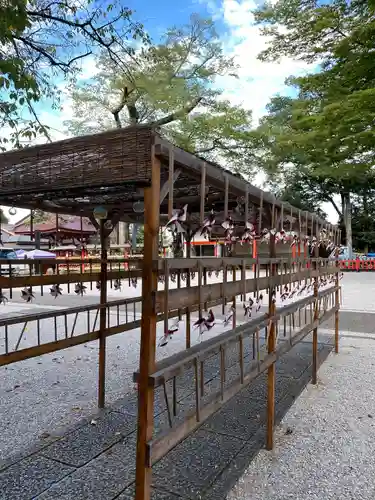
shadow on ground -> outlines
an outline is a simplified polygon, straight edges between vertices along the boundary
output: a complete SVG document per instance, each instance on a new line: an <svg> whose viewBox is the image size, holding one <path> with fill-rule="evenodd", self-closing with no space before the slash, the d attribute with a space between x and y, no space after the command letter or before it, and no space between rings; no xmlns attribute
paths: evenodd
<svg viewBox="0 0 375 500"><path fill-rule="evenodd" d="M25 451L22 456L10 457L0 468L0 500L128 500L134 498L135 460L136 396L130 396L97 415L58 435L47 435L31 450ZM173 449L153 467L153 487L152 500L204 499L209 500L223 500L228 492L265 442L266 388L266 377L263 373L250 385L242 390L209 419L195 432ZM309 337L277 362L276 405L278 423L309 381L312 348ZM177 421L195 405L194 378L188 370L177 382L178 408ZM219 356L214 355L205 365L205 398L220 387L219 369ZM166 428L168 423L164 393L158 389L155 393L155 434ZM226 385L239 375L238 353L233 349L226 353ZM319 335L319 363L323 362L331 350L330 336ZM252 359L252 342L245 346L245 358L248 367Z"/></svg>

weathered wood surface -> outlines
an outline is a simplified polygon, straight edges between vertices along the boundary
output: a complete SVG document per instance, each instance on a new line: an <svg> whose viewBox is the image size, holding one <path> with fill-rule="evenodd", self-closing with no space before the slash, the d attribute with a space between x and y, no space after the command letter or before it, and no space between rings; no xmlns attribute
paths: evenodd
<svg viewBox="0 0 375 500"><path fill-rule="evenodd" d="M199 422L197 419L195 410L185 417L184 421L179 425L167 431L162 435L148 443L148 464L150 466L156 462L188 435L202 425L207 419L211 415L221 408L224 403L228 401L237 393L270 367L283 355L290 351L294 345L303 340L312 330L332 316L336 310L336 306L325 313L318 319L302 328L298 333L293 336L290 342L284 342L278 346L274 352L267 355L260 363L254 362L250 370L244 375L242 383L240 374L229 386L225 388L223 393L220 391L211 395L206 404L200 406L199 417Z"/></svg>
<svg viewBox="0 0 375 500"><path fill-rule="evenodd" d="M181 303L186 307L190 307L200 303L209 302L220 299L229 299L236 295L243 294L244 290L248 293L253 293L258 290L264 290L272 286L279 286L286 283L294 283L302 280L316 277L327 274L332 274L338 272L338 268L332 267L322 267L315 270L306 270L288 275L282 275L278 274L273 277L263 277L258 279L252 278L244 281L240 280L232 282L209 284L201 287L197 286L189 288L174 289L169 291L168 298L168 305L166 304L164 291L158 291L155 295L155 310L157 313L164 312L165 308L176 309Z"/></svg>

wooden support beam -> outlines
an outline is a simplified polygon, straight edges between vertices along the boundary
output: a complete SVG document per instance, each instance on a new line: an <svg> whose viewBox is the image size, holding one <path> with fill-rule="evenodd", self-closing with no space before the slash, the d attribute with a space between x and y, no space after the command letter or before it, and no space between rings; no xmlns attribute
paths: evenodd
<svg viewBox="0 0 375 500"><path fill-rule="evenodd" d="M258 235L260 235L262 230L262 226L263 208L263 192L262 190L260 197L259 215L259 220Z"/></svg>
<svg viewBox="0 0 375 500"><path fill-rule="evenodd" d="M170 189L169 178L168 181L165 182L161 188L160 193L160 205L164 201L168 194ZM173 175L173 184L176 182L181 173L181 169L175 169Z"/></svg>
<svg viewBox="0 0 375 500"><path fill-rule="evenodd" d="M200 196L200 223L203 224L205 212L205 208L206 190L206 164L204 163L203 162L201 174Z"/></svg>
<svg viewBox="0 0 375 500"><path fill-rule="evenodd" d="M89 219L97 231L101 230L100 229L100 225L99 224L93 215L91 215L90 214Z"/></svg>
<svg viewBox="0 0 375 500"><path fill-rule="evenodd" d="M138 419L136 465L136 500L150 500L151 492L151 482L152 470L149 464L147 443L152 439L154 424L154 389L149 384L149 377L155 370L156 334L157 315L154 310L153 299L154 294L157 290L157 272L153 268L152 261L158 258L158 242L160 199L160 162L152 150L152 180L151 187L145 188L144 258L142 279L143 283L142 292L142 317L139 378L138 393Z"/></svg>
<svg viewBox="0 0 375 500"><path fill-rule="evenodd" d="M104 408L105 404L105 378L106 356L106 317L107 311L105 306L100 309L100 318L99 322L100 326L99 349L98 399L98 404L99 408ZM101 220L100 225L101 260L100 283L100 304L103 305L107 303L107 275L108 271L107 264L107 258L108 254L107 247L108 240L107 231L105 227L105 220Z"/></svg>
<svg viewBox="0 0 375 500"><path fill-rule="evenodd" d="M224 191L225 189L224 196L224 217L227 218L228 216L228 211L229 193L229 178L227 174L225 174L225 184Z"/></svg>
<svg viewBox="0 0 375 500"><path fill-rule="evenodd" d="M101 231L104 231L105 238L108 238L111 233L121 220L124 214L124 206L120 205L113 214L109 218L112 227L108 228L105 228L105 226L101 227Z"/></svg>
<svg viewBox="0 0 375 500"><path fill-rule="evenodd" d="M317 384L317 375L318 353L318 332L317 327L313 329L313 340L312 347L313 351L312 372L312 384ZM314 295L315 299L314 310L314 322L319 315L318 304L318 282L317 275L314 279ZM316 218L315 234L319 242L319 222ZM314 251L315 249L315 257L318 257L319 251L318 245L316 245ZM317 264L315 260L314 265L315 271L317 268Z"/></svg>
<svg viewBox="0 0 375 500"><path fill-rule="evenodd" d="M273 448L274 425L275 415L275 381L276 377L275 368L275 363L273 363L268 367L267 378L267 425L266 446L267 450L272 450ZM271 264L269 272L272 278L272 285L269 289L269 317L272 318L276 312L276 305L273 299L273 291L276 290L275 282L275 278L277 271L276 264ZM271 322L268 328L268 354L273 355L276 347L276 327L275 322L271 320ZM270 258L276 258L276 241L275 234L270 233ZM275 206L273 203L272 210L272 227L274 227L275 219Z"/></svg>
<svg viewBox="0 0 375 500"><path fill-rule="evenodd" d="M339 251L337 248L335 254L337 271L335 277L335 285L336 289L335 294L335 305L336 309L335 314L335 353L338 354L339 350L339 310L340 306L339 293L339 264L338 259L339 255Z"/></svg>
<svg viewBox="0 0 375 500"><path fill-rule="evenodd" d="M171 148L169 154L169 168L168 189L169 194L168 203L168 216L169 220L172 217L173 213L173 199L174 177L174 153L173 148Z"/></svg>

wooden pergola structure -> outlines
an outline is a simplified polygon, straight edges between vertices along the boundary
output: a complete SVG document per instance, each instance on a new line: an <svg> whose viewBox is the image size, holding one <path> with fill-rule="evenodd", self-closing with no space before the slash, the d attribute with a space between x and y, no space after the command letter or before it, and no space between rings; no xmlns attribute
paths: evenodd
<svg viewBox="0 0 375 500"><path fill-rule="evenodd" d="M38 286L91 281L100 281L100 304L96 306L99 326L78 337L66 335L66 339L44 344L39 343L34 347L0 355L0 365L89 341L99 339L99 407L105 404L105 361L107 336L141 326L140 368L135 375L139 390L136 491L136 500L150 500L151 465L202 423L231 397L262 372L268 371L267 449L273 446L275 374L275 361L309 333L313 331L313 382L317 381L317 326L335 313L336 321L335 347L338 351L339 271L336 262L300 254L294 259L278 259L275 233L285 227L299 235L299 246L305 237L318 238L323 230L337 246L340 240L339 230L313 214L300 211L248 183L242 177L173 146L149 127L138 126L0 154L0 204L22 208L88 217L100 231L101 245L100 273L51 276L0 277L0 290L22 286ZM158 249L159 227L168 221L176 209L181 209L188 205L184 227L186 239L204 224L205 216L212 210L215 214L214 232L224 234L222 222L230 216L236 227L244 227L247 221L253 222L259 239L268 229L270 254L268 259L231 257L213 258L186 258L160 259ZM153 439L154 390L190 366L194 367L196 390L196 409L182 424L174 426L171 413L169 432ZM134 270L108 268L107 244L109 235L119 221L144 223L144 257ZM203 317L203 311L220 304L225 308L227 301L234 306L232 329L210 340L191 346L191 312L196 311ZM186 315L186 350L156 364L156 325L162 320L167 330L169 317ZM142 297L110 303L107 299L107 285L110 280L131 276L142 276ZM249 293L258 298L264 290L268 295L268 312L237 327L235 308L238 295L244 301ZM221 389L208 403L202 403L204 361L213 353L220 353ZM108 327L109 308L132 304L139 300L142 304L142 320ZM276 308L274 299L275 290L301 283L312 287L313 293L280 309ZM228 345L235 345L239 354L238 378L226 388L224 354ZM249 371L245 371L243 361L243 340L252 336L254 359ZM293 318L293 333L279 346L277 340L283 322L286 339L286 318ZM213 270L223 271L223 283L208 284L207 273ZM262 359L259 337L260 330L265 330L265 351ZM178 275L177 289L169 290L169 276ZM158 279L164 275L165 286L163 291L158 291ZM198 286L192 286L191 272L198 274ZM333 285L319 290L319 281ZM250 280L246 273L252 268L255 272ZM181 286L181 278L184 273L187 286ZM69 310L48 315L68 315ZM299 329L294 323L296 313L299 318ZM101 211L100 223L93 215ZM260 267L266 267L266 274L261 276ZM228 281L228 273L232 273L232 280Z"/></svg>

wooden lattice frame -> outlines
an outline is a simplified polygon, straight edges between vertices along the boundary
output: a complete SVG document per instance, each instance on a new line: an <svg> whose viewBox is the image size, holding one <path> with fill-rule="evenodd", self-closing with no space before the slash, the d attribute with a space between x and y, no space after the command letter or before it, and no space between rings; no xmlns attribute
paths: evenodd
<svg viewBox="0 0 375 500"><path fill-rule="evenodd" d="M286 217L296 217L293 229L303 234L318 235L322 226L332 232L336 243L340 240L340 232L315 215L302 212L249 184L241 177L174 147L148 127L133 127L94 136L74 139L0 155L0 204L92 217L92 209L99 205L108 208L108 217L115 225L121 220L133 222L145 220L144 256L142 267L143 280L140 367L137 379L139 386L136 492L136 500L150 500L151 463L167 450L161 442L152 444L154 383L153 378L160 369L155 362L156 336L156 324L164 314L165 320L176 312L178 290L169 296L157 294L157 283L160 267L158 252L158 233L161 222L171 215L172 210L188 202L191 226L196 227L201 224L206 208L204 200L206 187L211 187L221 206L225 218L232 209L232 205L238 197L245 197L245 211L242 222L246 220L251 205L258 211L259 230L264 227L280 229ZM196 260L200 287L190 287L189 279L184 294L185 306L177 310L177 315L186 314L187 329L190 329L190 313L197 308L200 312L211 303L231 301L235 306L237 297L245 290L259 290L260 282L255 278L251 283L243 277L246 265L255 266L255 277L262 263L258 259L242 263L241 281L236 280L238 270L235 259L226 257L220 264L224 271L224 282L215 288L207 284L205 269L209 263L201 259ZM107 265L107 243L110 232L102 219L100 226L102 252L99 277L101 284L100 304L98 308L99 328L90 340L99 339L99 406L104 407L106 336L126 330L130 325L119 325L113 332L106 329L107 307L107 282L109 277ZM268 362L262 367L268 370L268 399L267 448L272 448L273 440L275 361L277 357L275 350L276 321L279 315L270 300L267 320L269 324L268 343ZM307 260L299 257L293 264L276 261L275 239L271 237L269 258L266 263L268 288L272 289L282 283L277 267L286 268L289 281L303 280ZM336 273L335 286L330 292L333 305L329 312L335 315L335 347L338 351L338 310L339 298L338 269L334 267L328 271L318 267L318 261L309 261L309 274L312 278L329 273ZM314 286L314 317L310 326L313 331L313 381L316 381L317 357L317 327L322 319L319 315L319 293ZM145 215L138 216L134 213L133 202L144 199ZM232 270L235 283L227 283L227 273ZM171 261L167 267L162 265L165 275L176 263ZM187 353L191 352L189 332L186 336ZM188 258L180 268L190 267L192 260ZM237 335L235 314L232 337ZM245 383L245 377L242 373L240 387ZM176 435L174 441L182 439L183 435ZM191 190L186 194L186 183ZM36 176L33 167L40 170ZM44 180L39 177L43 174L47 175Z"/></svg>

